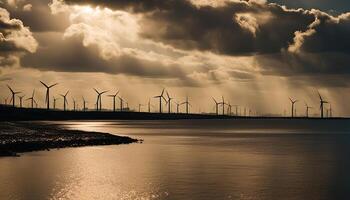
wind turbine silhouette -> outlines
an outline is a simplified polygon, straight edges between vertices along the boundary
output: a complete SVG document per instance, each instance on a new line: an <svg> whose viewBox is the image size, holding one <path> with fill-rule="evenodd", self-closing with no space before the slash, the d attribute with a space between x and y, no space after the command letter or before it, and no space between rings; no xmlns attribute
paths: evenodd
<svg viewBox="0 0 350 200"><path fill-rule="evenodd" d="M15 97L16 95L22 93L20 92L17 91L17 92L12 89L8 84L7 86L11 92L12 96L10 102L12 102L14 108L15 106Z"/></svg>
<svg viewBox="0 0 350 200"><path fill-rule="evenodd" d="M168 104L168 112L170 115L171 111L171 100L172 102L173 98L171 98L167 90L166 92L166 96L167 94L168 100L167 99L166 104Z"/></svg>
<svg viewBox="0 0 350 200"><path fill-rule="evenodd" d="M54 97L53 95L53 101L54 99L53 105L53 109L56 109L56 103L59 99Z"/></svg>
<svg viewBox="0 0 350 200"><path fill-rule="evenodd" d="M149 99L148 104L148 112L151 113L151 99Z"/></svg>
<svg viewBox="0 0 350 200"><path fill-rule="evenodd" d="M23 97L24 99L25 95L24 95L20 96L19 95L20 104L20 108L22 108Z"/></svg>
<svg viewBox="0 0 350 200"><path fill-rule="evenodd" d="M25 100L28 100L26 101L31 100L31 107L33 110L34 106L34 101L35 89L34 89L31 97Z"/></svg>
<svg viewBox="0 0 350 200"><path fill-rule="evenodd" d="M330 104L329 113L330 111L330 118L334 117L333 116L332 104Z"/></svg>
<svg viewBox="0 0 350 200"><path fill-rule="evenodd" d="M120 101L120 112L123 112L123 105L124 99L122 97L118 96L118 97Z"/></svg>
<svg viewBox="0 0 350 200"><path fill-rule="evenodd" d="M232 115L232 105L229 103L225 105L229 106L228 107L228 114L229 116Z"/></svg>
<svg viewBox="0 0 350 200"><path fill-rule="evenodd" d="M96 104L96 108L97 112L98 110L102 110L102 95L108 92L108 91L99 92L98 90L94 88L95 92L98 94Z"/></svg>
<svg viewBox="0 0 350 200"><path fill-rule="evenodd" d="M68 90L65 94L66 95L61 94L59 95L63 97L63 99L64 111L66 111L66 104L68 104L67 97L67 96L69 92Z"/></svg>
<svg viewBox="0 0 350 200"><path fill-rule="evenodd" d="M159 113L162 113L162 99L164 99L167 103L167 101L164 96L164 93L165 89L163 89L161 93L161 95L153 97L155 98L159 98Z"/></svg>
<svg viewBox="0 0 350 200"><path fill-rule="evenodd" d="M142 105L143 106L145 105L142 104L137 105L139 106L138 109L139 112L141 112Z"/></svg>
<svg viewBox="0 0 350 200"><path fill-rule="evenodd" d="M86 111L86 106L87 102L84 97L82 97L83 101L83 111Z"/></svg>
<svg viewBox="0 0 350 200"><path fill-rule="evenodd" d="M116 98L119 93L119 91L117 91L117 93L113 95L108 95L108 96L113 98L113 112L117 111L116 110Z"/></svg>
<svg viewBox="0 0 350 200"><path fill-rule="evenodd" d="M225 105L226 105L224 97L222 95L222 102L219 103L222 105L222 112L224 116L225 114Z"/></svg>
<svg viewBox="0 0 350 200"><path fill-rule="evenodd" d="M324 116L324 104L328 104L329 102L323 100L323 99L320 93L318 92L319 97L320 101L320 106L321 114L321 118L325 117Z"/></svg>
<svg viewBox="0 0 350 200"><path fill-rule="evenodd" d="M186 101L180 104L181 105L185 104L186 106L186 114L189 114L189 106L191 106L190 102L189 104L189 99L187 95L186 97Z"/></svg>
<svg viewBox="0 0 350 200"><path fill-rule="evenodd" d="M179 114L179 109L181 105L179 102L175 102L176 107L177 111L177 114Z"/></svg>
<svg viewBox="0 0 350 200"><path fill-rule="evenodd" d="M306 112L306 116L308 119L309 115L309 110L313 108L311 107L305 102Z"/></svg>
<svg viewBox="0 0 350 200"><path fill-rule="evenodd" d="M290 101L292 105L292 113L291 114L293 119L294 115L294 108L295 104L299 101L298 100L294 100L291 98L289 98Z"/></svg>
<svg viewBox="0 0 350 200"><path fill-rule="evenodd" d="M40 82L41 84L46 87L47 91L46 92L46 97L45 101L47 104L47 108L49 111L50 107L50 98L49 93L51 88L57 85L58 85L58 83L54 84L53 84L49 86L43 82L41 80Z"/></svg>
<svg viewBox="0 0 350 200"><path fill-rule="evenodd" d="M220 102L219 104L213 96L212 98L215 104L216 114L217 115L219 115L219 108Z"/></svg>
<svg viewBox="0 0 350 200"><path fill-rule="evenodd" d="M73 103L73 111L76 111L76 101L73 97L72 99Z"/></svg>

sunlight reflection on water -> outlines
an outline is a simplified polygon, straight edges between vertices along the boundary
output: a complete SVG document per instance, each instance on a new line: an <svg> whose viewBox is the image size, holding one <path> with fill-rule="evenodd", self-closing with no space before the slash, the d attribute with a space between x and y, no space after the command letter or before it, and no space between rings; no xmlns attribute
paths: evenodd
<svg viewBox="0 0 350 200"><path fill-rule="evenodd" d="M143 144L73 148L29 153L19 158L0 158L0 199L152 199L196 199L201 200L224 199L348 199L347 189L350 185L350 175L347 169L350 167L348 156L350 152L350 135L314 134L309 134L291 129L274 129L270 131L253 128L240 131L236 127L228 125L218 128L217 124L209 122L199 125L195 123L191 125L185 122L146 122L111 121L85 122L55 122L67 128L91 131L99 131L145 139Z"/></svg>

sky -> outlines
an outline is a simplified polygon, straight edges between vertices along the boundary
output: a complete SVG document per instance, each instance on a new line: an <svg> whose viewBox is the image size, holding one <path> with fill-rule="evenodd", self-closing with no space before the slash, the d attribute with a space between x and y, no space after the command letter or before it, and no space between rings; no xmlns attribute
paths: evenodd
<svg viewBox="0 0 350 200"><path fill-rule="evenodd" d="M191 112L214 112L215 107L212 97L218 100L223 96L230 104L248 108L261 114L281 114L290 112L289 98L298 99L297 108L298 115L305 115L305 102L313 107L312 114L319 115L319 101L317 91L332 104L334 116L350 116L349 100L350 48L350 4L343 0L314 0L302 1L270 0L131 0L1 0L0 8L0 101L10 96L7 84L29 97L35 88L39 105L44 106L45 88L40 84L40 80L48 84L59 83L51 92L51 98L59 96L69 90L70 108L74 99L81 103L83 95L88 100L90 109L94 107L96 95L93 89L108 90L110 94L120 91L120 95L128 101L130 106L136 109L139 104L146 104L150 98L156 112L157 100L151 97L158 95L164 87L176 101L181 102L188 96L193 105ZM112 108L112 99L105 96L103 108ZM63 106L62 100L58 101L58 108Z"/></svg>

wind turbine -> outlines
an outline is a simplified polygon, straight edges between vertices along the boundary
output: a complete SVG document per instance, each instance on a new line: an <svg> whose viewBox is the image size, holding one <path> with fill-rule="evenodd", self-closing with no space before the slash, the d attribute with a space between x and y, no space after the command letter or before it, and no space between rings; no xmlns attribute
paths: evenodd
<svg viewBox="0 0 350 200"><path fill-rule="evenodd" d="M66 95L61 94L60 96L64 97L63 98L64 111L66 111L66 104L68 104L67 97L67 96L69 92L68 90L65 94Z"/></svg>
<svg viewBox="0 0 350 200"><path fill-rule="evenodd" d="M168 112L170 115L171 111L171 100L173 100L173 98L171 98L167 90L166 92L168 99L166 102L167 105L168 103Z"/></svg>
<svg viewBox="0 0 350 200"><path fill-rule="evenodd" d="M229 106L228 107L228 114L229 116L232 115L232 105L229 103L225 105Z"/></svg>
<svg viewBox="0 0 350 200"><path fill-rule="evenodd" d="M306 112L306 116L308 119L309 115L309 110L313 108L311 107L305 102Z"/></svg>
<svg viewBox="0 0 350 200"><path fill-rule="evenodd" d="M53 101L54 99L53 105L53 109L56 109L56 103L59 99L60 98L55 98L53 95Z"/></svg>
<svg viewBox="0 0 350 200"><path fill-rule="evenodd" d="M330 103L329 113L330 111L330 118L334 117L333 116L333 113L332 106Z"/></svg>
<svg viewBox="0 0 350 200"><path fill-rule="evenodd" d="M181 105L185 104L186 106L186 114L189 114L189 106L191 106L191 104L189 102L188 96L186 96L186 101L180 104Z"/></svg>
<svg viewBox="0 0 350 200"><path fill-rule="evenodd" d="M116 98L119 93L119 91L117 91L117 93L113 95L108 95L108 96L113 98L113 112L115 112L116 108Z"/></svg>
<svg viewBox="0 0 350 200"><path fill-rule="evenodd" d="M123 105L124 99L123 98L118 96L118 97L120 101L120 112L124 111L123 110Z"/></svg>
<svg viewBox="0 0 350 200"><path fill-rule="evenodd" d="M139 112L141 112L142 105L143 106L145 105L142 104L137 105L139 106L138 109Z"/></svg>
<svg viewBox="0 0 350 200"><path fill-rule="evenodd" d="M219 103L222 104L222 112L224 116L225 114L225 100L223 96L222 97L222 102Z"/></svg>
<svg viewBox="0 0 350 200"><path fill-rule="evenodd" d="M213 101L215 102L216 114L217 115L219 115L219 110L218 112L220 103L217 102L215 98L212 97Z"/></svg>
<svg viewBox="0 0 350 200"><path fill-rule="evenodd" d="M179 110L180 104L179 102L175 102L177 110L177 114L179 114Z"/></svg>
<svg viewBox="0 0 350 200"><path fill-rule="evenodd" d="M294 116L294 108L295 104L299 101L298 100L294 100L291 98L289 98L289 99L292 104L292 111L291 109L292 112L291 114L293 119Z"/></svg>
<svg viewBox="0 0 350 200"><path fill-rule="evenodd" d="M8 84L7 86L11 92L12 94L12 96L10 102L12 101L13 107L15 107L15 97L16 95L21 93L22 92L17 92L12 89Z"/></svg>
<svg viewBox="0 0 350 200"><path fill-rule="evenodd" d="M98 94L96 104L97 111L100 110L102 110L102 95L108 92L108 91L99 92L98 90L94 88L95 92Z"/></svg>
<svg viewBox="0 0 350 200"><path fill-rule="evenodd" d="M151 99L149 99L148 104L148 112L151 113Z"/></svg>
<svg viewBox="0 0 350 200"><path fill-rule="evenodd" d="M23 97L24 99L25 95L24 95L20 96L19 95L20 104L20 108L22 108Z"/></svg>
<svg viewBox="0 0 350 200"><path fill-rule="evenodd" d="M34 106L34 99L35 93L35 89L34 89L31 97L25 100L31 100L31 107L33 110Z"/></svg>
<svg viewBox="0 0 350 200"><path fill-rule="evenodd" d="M165 89L164 88L159 96L155 96L154 98L159 98L159 113L162 113L162 100L163 98L166 102L165 96L164 98L164 93Z"/></svg>
<svg viewBox="0 0 350 200"><path fill-rule="evenodd" d="M328 104L329 102L323 100L323 99L319 92L318 93L320 99L320 103L321 117L322 119L324 116L324 104Z"/></svg>
<svg viewBox="0 0 350 200"><path fill-rule="evenodd" d="M43 82L41 80L40 82L41 84L46 87L47 91L46 92L46 98L45 102L47 103L47 108L49 111L50 107L50 99L49 92L51 88L57 85L58 85L58 83L54 84L53 84L49 86Z"/></svg>
<svg viewBox="0 0 350 200"><path fill-rule="evenodd" d="M73 97L72 99L73 103L73 111L76 111L76 101Z"/></svg>
<svg viewBox="0 0 350 200"><path fill-rule="evenodd" d="M82 97L83 101L83 111L86 111L86 106L87 102L84 97Z"/></svg>
<svg viewBox="0 0 350 200"><path fill-rule="evenodd" d="M235 108L236 112L236 116L238 117L239 116L238 111L239 106L237 105L233 105L236 109Z"/></svg>

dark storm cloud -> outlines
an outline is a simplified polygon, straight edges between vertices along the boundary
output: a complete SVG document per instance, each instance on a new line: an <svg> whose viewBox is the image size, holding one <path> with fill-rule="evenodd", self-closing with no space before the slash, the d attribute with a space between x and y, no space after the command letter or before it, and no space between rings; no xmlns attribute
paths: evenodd
<svg viewBox="0 0 350 200"><path fill-rule="evenodd" d="M279 5L273 4L266 4L248 3L243 1L239 2L227 2L225 6L216 7L208 6L197 6L186 0L151 0L147 1L135 0L129 0L113 1L101 0L97 1L91 0L84 1L74 0L66 0L67 3L74 4L78 3L85 4L91 4L118 9L125 9L137 13L143 13L144 16L141 22L142 30L141 35L146 38L172 45L178 48L185 49L195 49L230 55L245 54L259 54L279 52L281 48L287 48L289 43L293 41L295 30L305 30L309 24L314 21L314 15L303 10L293 11L287 11ZM255 26L251 23L257 23L256 32L255 36L246 27L242 27L242 23L246 22L246 18L235 18L242 13L248 14L254 18L246 24L249 26Z"/></svg>
<svg viewBox="0 0 350 200"><path fill-rule="evenodd" d="M4 2L4 7L10 12L12 17L20 20L34 32L57 31L64 31L69 25L69 20L67 15L63 13L52 15L49 5L52 1L50 0L29 0L25 1L18 1L16 6L10 5ZM28 4L29 2L32 6L30 11L24 10L23 7Z"/></svg>
<svg viewBox="0 0 350 200"><path fill-rule="evenodd" d="M61 38L63 37L53 34L42 34L36 36L42 45L34 54L24 56L22 60L22 65L25 67L33 67L45 71L70 72L100 72L114 74L124 74L136 76L141 76L147 78L176 78L185 79L186 74L181 70L180 66L174 65L166 65L159 62L147 60L130 55L123 55L106 60L97 55L100 54L97 46L92 45L88 47L83 46L81 40L83 38L75 37L63 40Z"/></svg>

